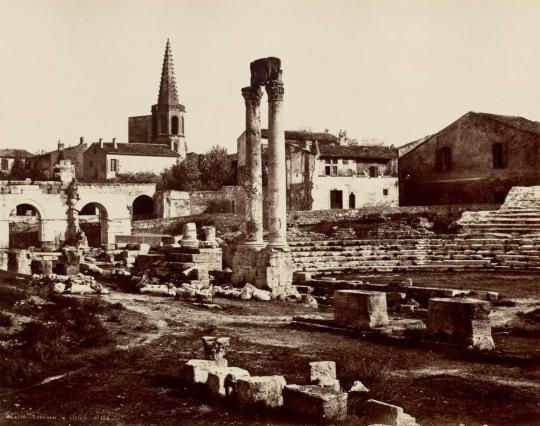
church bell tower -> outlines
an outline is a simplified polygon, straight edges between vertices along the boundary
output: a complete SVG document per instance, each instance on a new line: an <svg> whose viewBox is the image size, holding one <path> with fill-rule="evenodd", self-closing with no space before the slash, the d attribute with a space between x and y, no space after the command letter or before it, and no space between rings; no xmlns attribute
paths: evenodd
<svg viewBox="0 0 540 426"><path fill-rule="evenodd" d="M152 106L152 119L151 123L152 143L165 144L169 146L172 150L179 153L182 158L185 158L187 150L184 134L184 121L185 107L179 102L174 71L174 67L170 43L169 39L167 39L162 69L158 100L157 104Z"/></svg>

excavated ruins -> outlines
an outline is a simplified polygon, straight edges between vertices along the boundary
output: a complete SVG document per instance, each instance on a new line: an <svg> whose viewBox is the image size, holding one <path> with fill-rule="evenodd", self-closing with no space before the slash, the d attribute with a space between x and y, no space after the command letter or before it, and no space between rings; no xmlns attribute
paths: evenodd
<svg viewBox="0 0 540 426"><path fill-rule="evenodd" d="M457 282L454 288L417 285L401 273L416 271L442 272L540 270L540 187L513 188L499 210L488 212L466 212L458 222L460 233L443 236L427 231L410 238L349 238L337 228L338 238L317 239L308 233L289 229L296 236L289 242L287 232L284 140L282 109L284 91L280 59L264 58L251 63L251 84L242 90L246 108L246 214L241 240L224 241L213 226L198 226L191 222L184 224L182 235L132 235L120 232L100 248L90 248L78 222L79 188L74 179L61 188L67 210L67 229L59 250L2 250L0 268L17 275L31 276L36 285L49 286L51 291L62 294L97 295L107 294L110 290L168 297L205 307L219 307L219 298L289 303L321 310L318 314L298 315L287 325L341 333L355 338L383 340L397 346L406 341L418 342L427 350L449 346L477 354L499 356L492 335L490 313L499 309L500 295L495 291L466 289L467 283ZM228 336L203 336L205 359L190 359L181 369L179 377L187 386L203 388L211 400L227 401L243 410L253 407L284 411L319 420L345 421L352 416L362 419L363 424L416 425L416 420L397 406L370 398L370 390L359 381L347 391L341 386L334 361L309 362L310 384L287 383L280 371L269 371L263 376L251 376L249 370L229 365L225 355L234 342ZM263 85L266 89L269 104L268 169L268 240L264 239L260 109ZM363 272L393 272L401 278L384 284L357 279L338 279L341 274ZM230 265L224 262L224 250L234 253Z"/></svg>

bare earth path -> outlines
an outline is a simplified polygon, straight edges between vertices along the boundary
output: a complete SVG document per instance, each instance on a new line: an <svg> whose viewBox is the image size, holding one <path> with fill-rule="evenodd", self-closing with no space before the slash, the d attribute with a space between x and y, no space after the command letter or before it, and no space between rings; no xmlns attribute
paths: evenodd
<svg viewBox="0 0 540 426"><path fill-rule="evenodd" d="M84 371L0 400L2 408L26 414L49 416L52 424L72 423L129 425L142 424L309 424L301 419L289 421L279 414L244 412L209 401L195 390L186 388L177 380L179 368L188 359L202 357L201 336L210 334L231 336L231 350L227 356L230 365L246 368L254 375L283 374L289 383L306 383L308 379L308 362L316 360L335 360L338 365L338 376L346 389L354 380L362 379L376 398L400 405L423 425L481 425L540 425L540 371L538 363L484 361L475 359L459 350L441 350L414 344L408 345L363 339L346 334L290 326L291 316L306 313L332 316L330 311L319 311L298 305L275 302L242 302L237 300L215 299L221 309L207 309L172 299L114 291L104 299L112 303L119 302L127 309L142 314L140 330L121 315L120 323L126 326L124 350L110 357L91 362ZM527 338L519 345L503 341L509 337L503 334L496 338L496 343L506 347L539 346L539 338ZM35 424L30 418L21 417L5 424Z"/></svg>

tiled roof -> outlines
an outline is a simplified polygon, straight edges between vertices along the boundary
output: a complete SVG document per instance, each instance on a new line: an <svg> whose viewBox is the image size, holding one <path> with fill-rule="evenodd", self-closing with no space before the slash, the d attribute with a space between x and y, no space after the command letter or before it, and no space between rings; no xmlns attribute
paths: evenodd
<svg viewBox="0 0 540 426"><path fill-rule="evenodd" d="M319 132L299 131L285 130L285 141L304 141L308 140L315 141L320 141L337 142L339 138L329 133L323 132ZM268 129L261 129L261 139L268 139Z"/></svg>
<svg viewBox="0 0 540 426"><path fill-rule="evenodd" d="M178 157L178 153L170 149L167 145L163 144L137 143L116 143L116 149L113 148L113 143L103 143L103 149L107 154L130 155L155 156ZM99 146L99 142L94 144L95 145Z"/></svg>
<svg viewBox="0 0 540 426"><path fill-rule="evenodd" d="M529 120L522 117L516 116L509 116L486 113L469 112L468 114L475 116L487 118L501 123L519 130L537 134L540 135L540 123L535 121Z"/></svg>
<svg viewBox="0 0 540 426"><path fill-rule="evenodd" d="M330 158L361 159L381 159L388 160L397 158L397 150L394 148L386 146L368 146L356 145L352 146L336 145L322 145L319 147L320 157Z"/></svg>
<svg viewBox="0 0 540 426"><path fill-rule="evenodd" d="M22 149L0 149L0 157L5 158L18 158L16 157L23 158L31 157L35 156L26 150Z"/></svg>
<svg viewBox="0 0 540 426"><path fill-rule="evenodd" d="M509 116L487 113L470 111L448 126L448 127L468 117L484 119L495 121L504 125L518 130L524 132L531 133L534 135L540 136L540 123L517 116ZM443 131L444 129L434 134L427 136L421 139L399 147L401 152L400 156L404 156ZM415 145L410 148L408 148L408 145Z"/></svg>

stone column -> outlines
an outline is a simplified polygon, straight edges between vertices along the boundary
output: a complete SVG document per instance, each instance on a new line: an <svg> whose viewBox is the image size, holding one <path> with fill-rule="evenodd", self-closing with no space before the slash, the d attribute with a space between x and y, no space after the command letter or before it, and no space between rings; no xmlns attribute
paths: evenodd
<svg viewBox="0 0 540 426"><path fill-rule="evenodd" d="M246 87L242 89L242 94L245 100L246 110L246 174L244 185L246 196L246 224L245 235L246 245L263 246L263 205L262 182L262 165L261 142L260 115L260 103L262 96L262 90L258 87Z"/></svg>
<svg viewBox="0 0 540 426"><path fill-rule="evenodd" d="M269 108L268 113L269 117L268 128L268 207L269 247L283 248L287 247L286 234L286 169L285 146L285 138L281 114L284 91L284 87L282 81L271 81L266 84L266 89L268 96Z"/></svg>

